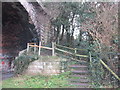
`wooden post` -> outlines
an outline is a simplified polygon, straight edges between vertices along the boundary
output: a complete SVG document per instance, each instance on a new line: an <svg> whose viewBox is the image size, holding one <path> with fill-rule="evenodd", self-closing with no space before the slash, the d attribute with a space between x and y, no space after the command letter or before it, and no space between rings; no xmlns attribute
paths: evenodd
<svg viewBox="0 0 120 90"><path fill-rule="evenodd" d="M27 43L27 54L29 51L29 43Z"/></svg>
<svg viewBox="0 0 120 90"><path fill-rule="evenodd" d="M91 52L89 52L90 59L90 63L92 63L92 61Z"/></svg>
<svg viewBox="0 0 120 90"><path fill-rule="evenodd" d="M92 67L92 61L91 52L89 52L90 63L90 67Z"/></svg>
<svg viewBox="0 0 120 90"><path fill-rule="evenodd" d="M56 43L52 42L52 56L55 56L55 44Z"/></svg>
<svg viewBox="0 0 120 90"><path fill-rule="evenodd" d="M75 59L76 59L77 49L75 47L74 51L75 49L74 53L75 55Z"/></svg>
<svg viewBox="0 0 120 90"><path fill-rule="evenodd" d="M39 43L39 48L38 55L42 54L41 53L41 40Z"/></svg>
<svg viewBox="0 0 120 90"><path fill-rule="evenodd" d="M75 55L77 53L77 49L75 47Z"/></svg>
<svg viewBox="0 0 120 90"><path fill-rule="evenodd" d="M36 47L34 47L34 55L36 52ZM34 45L36 46L36 42Z"/></svg>
<svg viewBox="0 0 120 90"><path fill-rule="evenodd" d="M57 44L59 44L59 38L58 36Z"/></svg>

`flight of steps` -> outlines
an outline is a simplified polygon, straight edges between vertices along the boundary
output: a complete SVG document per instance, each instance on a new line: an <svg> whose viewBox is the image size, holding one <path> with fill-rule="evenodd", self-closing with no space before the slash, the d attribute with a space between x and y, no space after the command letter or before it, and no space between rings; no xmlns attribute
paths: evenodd
<svg viewBox="0 0 120 90"><path fill-rule="evenodd" d="M70 71L71 69L71 74L69 76L69 84L75 88L75 87L78 88L90 88L91 86L89 76L90 72L89 74L88 68L87 61L82 60L81 59L79 63L74 63L76 64L69 65Z"/></svg>

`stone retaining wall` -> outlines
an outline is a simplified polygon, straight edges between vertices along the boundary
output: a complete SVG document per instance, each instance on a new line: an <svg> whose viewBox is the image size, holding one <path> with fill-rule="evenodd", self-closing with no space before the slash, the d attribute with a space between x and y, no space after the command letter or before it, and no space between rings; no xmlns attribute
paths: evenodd
<svg viewBox="0 0 120 90"><path fill-rule="evenodd" d="M30 64L27 69L27 70L24 71L24 74L31 75L56 75L62 72L64 72L64 70L62 70L62 66L63 67L61 63L62 63L62 60L58 59L54 60L55 59L51 60L37 60L31 63Z"/></svg>

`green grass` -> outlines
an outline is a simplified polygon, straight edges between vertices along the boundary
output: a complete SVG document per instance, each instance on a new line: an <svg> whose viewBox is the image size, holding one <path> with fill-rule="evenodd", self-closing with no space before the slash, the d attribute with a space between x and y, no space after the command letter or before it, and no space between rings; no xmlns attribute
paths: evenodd
<svg viewBox="0 0 120 90"><path fill-rule="evenodd" d="M69 72L65 72L59 75L47 76L22 76L24 75L20 76L11 78L3 81L2 84L2 88L68 88L72 87L68 84L68 78Z"/></svg>

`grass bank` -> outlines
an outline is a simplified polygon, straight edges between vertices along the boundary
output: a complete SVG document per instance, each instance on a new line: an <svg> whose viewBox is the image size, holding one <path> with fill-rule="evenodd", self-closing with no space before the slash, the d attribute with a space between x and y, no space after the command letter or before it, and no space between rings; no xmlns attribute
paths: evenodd
<svg viewBox="0 0 120 90"><path fill-rule="evenodd" d="M2 84L2 88L68 88L72 87L68 84L68 78L69 72L65 72L59 75L47 76L39 76L41 75L37 76L23 76L23 75L11 78L3 81Z"/></svg>

